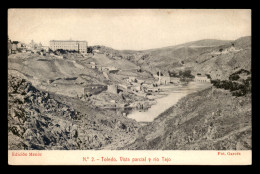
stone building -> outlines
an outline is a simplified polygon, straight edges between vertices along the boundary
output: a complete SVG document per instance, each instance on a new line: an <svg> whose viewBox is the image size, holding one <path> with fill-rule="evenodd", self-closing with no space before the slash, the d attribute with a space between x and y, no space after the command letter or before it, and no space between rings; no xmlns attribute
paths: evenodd
<svg viewBox="0 0 260 174"><path fill-rule="evenodd" d="M67 40L51 40L50 43L50 49L54 51L60 49L72 51L76 51L82 53L87 53L87 43L88 45L87 41L83 41Z"/></svg>
<svg viewBox="0 0 260 174"><path fill-rule="evenodd" d="M199 82L206 82L210 83L211 82L209 78L206 76L200 75L196 75L194 79L194 81Z"/></svg>
<svg viewBox="0 0 260 174"><path fill-rule="evenodd" d="M160 76L160 77L158 81L159 84L162 85L160 84L165 85L171 83L171 77L169 76Z"/></svg>

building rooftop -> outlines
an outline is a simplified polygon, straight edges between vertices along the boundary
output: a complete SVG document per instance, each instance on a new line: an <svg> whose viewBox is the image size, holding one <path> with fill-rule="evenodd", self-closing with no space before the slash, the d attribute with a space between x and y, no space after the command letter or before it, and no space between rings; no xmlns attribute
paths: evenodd
<svg viewBox="0 0 260 174"><path fill-rule="evenodd" d="M197 75L194 77L203 77L208 78L208 76L204 75Z"/></svg>

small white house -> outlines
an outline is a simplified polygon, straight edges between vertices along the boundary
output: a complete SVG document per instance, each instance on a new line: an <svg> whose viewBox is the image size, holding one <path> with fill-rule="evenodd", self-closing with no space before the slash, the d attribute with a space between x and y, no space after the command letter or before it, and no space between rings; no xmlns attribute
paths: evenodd
<svg viewBox="0 0 260 174"><path fill-rule="evenodd" d="M194 81L199 82L209 82L210 84L210 80L207 76L197 75L196 75L194 79Z"/></svg>

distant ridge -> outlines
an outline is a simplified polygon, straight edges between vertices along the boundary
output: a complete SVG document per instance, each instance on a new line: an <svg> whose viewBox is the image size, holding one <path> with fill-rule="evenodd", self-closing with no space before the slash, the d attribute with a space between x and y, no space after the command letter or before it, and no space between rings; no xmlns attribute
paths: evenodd
<svg viewBox="0 0 260 174"><path fill-rule="evenodd" d="M104 48L116 51L123 53L127 53L142 52L148 52L163 49L169 49L185 47L197 46L206 47L210 47L219 46L231 43L231 42L235 42L241 40L250 40L251 38L251 36L243 36L245 37L241 37L235 40L228 40L210 39L205 39L193 41L188 42L180 44L169 46L156 48L141 50L132 50L128 49L122 50L118 50L111 47L109 47L102 45L96 45L90 46L95 48L100 47L104 49Z"/></svg>
<svg viewBox="0 0 260 174"><path fill-rule="evenodd" d="M200 46L207 47L218 46L226 44L232 42L232 40L224 40L208 39L202 39L204 40L193 41L185 43L172 46L170 46L159 48L149 49L147 50L143 50L140 52L153 51L160 49L169 49L185 47L194 46Z"/></svg>

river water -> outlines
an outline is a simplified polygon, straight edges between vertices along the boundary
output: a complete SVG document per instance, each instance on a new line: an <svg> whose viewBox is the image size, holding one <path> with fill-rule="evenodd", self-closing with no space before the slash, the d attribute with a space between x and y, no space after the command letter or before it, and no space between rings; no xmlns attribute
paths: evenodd
<svg viewBox="0 0 260 174"><path fill-rule="evenodd" d="M182 98L192 93L208 88L208 87L212 85L209 83L190 82L185 86L174 86L171 88L166 96L161 98L155 99L157 103L151 106L147 111L143 111L141 112L137 110L135 110L127 116L130 118L134 119L139 122L151 122L158 116L163 112L169 108L174 105Z"/></svg>

